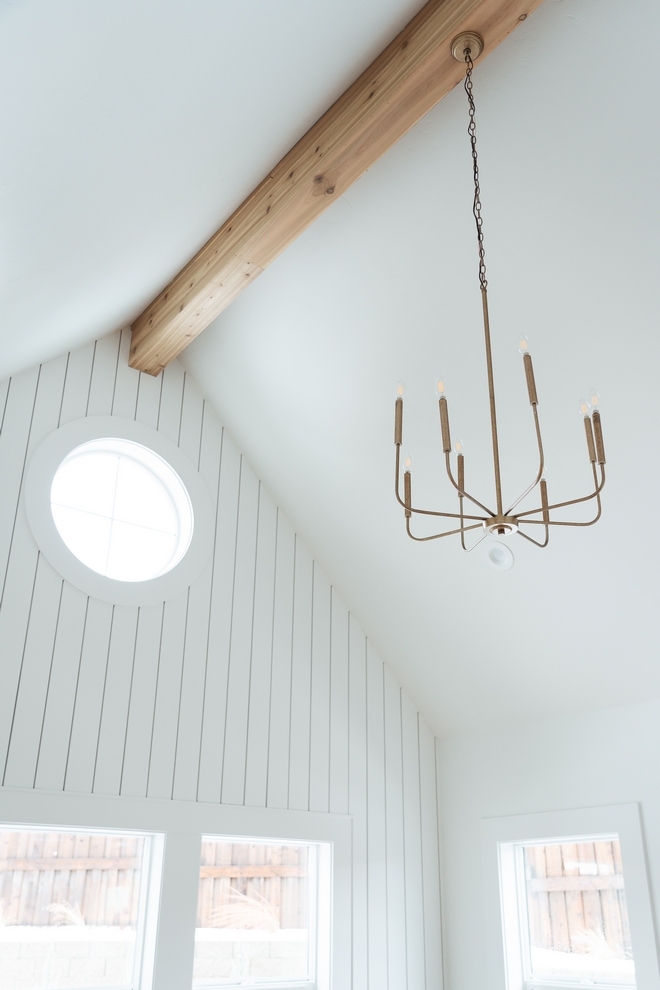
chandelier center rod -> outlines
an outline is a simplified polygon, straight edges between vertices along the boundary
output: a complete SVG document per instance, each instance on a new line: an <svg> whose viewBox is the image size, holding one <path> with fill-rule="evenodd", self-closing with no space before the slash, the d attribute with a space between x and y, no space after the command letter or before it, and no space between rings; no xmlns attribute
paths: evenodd
<svg viewBox="0 0 660 990"><path fill-rule="evenodd" d="M483 225L481 210L479 171L476 135L476 110L473 95L472 73L473 69L472 51L471 47L465 47L464 54L466 65L466 74L464 86L469 106L469 119L468 133L470 138L473 169L474 192L473 211L476 226L479 257L479 279L481 289L490 409L494 473L498 516L502 516L503 508L495 394L488 305Z"/></svg>

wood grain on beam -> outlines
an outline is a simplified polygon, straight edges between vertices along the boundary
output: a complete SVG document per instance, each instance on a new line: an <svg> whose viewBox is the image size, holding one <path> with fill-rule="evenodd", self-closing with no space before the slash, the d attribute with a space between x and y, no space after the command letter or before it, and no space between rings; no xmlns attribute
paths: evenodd
<svg viewBox="0 0 660 990"><path fill-rule="evenodd" d="M463 79L464 67L451 56L450 43L458 32L471 29L483 35L486 56L543 0L430 0L386 49L294 147L132 325L131 366L156 376L285 249L299 234Z"/></svg>

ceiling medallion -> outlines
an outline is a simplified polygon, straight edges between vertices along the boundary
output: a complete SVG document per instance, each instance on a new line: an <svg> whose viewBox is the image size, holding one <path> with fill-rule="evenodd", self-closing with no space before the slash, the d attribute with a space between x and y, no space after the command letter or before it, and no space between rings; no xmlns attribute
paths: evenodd
<svg viewBox="0 0 660 990"><path fill-rule="evenodd" d="M436 380L443 450L448 478L458 494L459 513L426 510L413 507L411 477L412 457L406 454L403 466L404 498L400 497L401 452L403 423L403 382L398 384L395 404L396 496L405 511L407 533L414 540L422 542L460 533L462 549L470 551L490 534L498 536L518 535L540 547L548 546L550 526L589 526L597 522L601 514L600 494L605 484L605 458L600 417L598 393L594 390L579 404L584 423L588 453L593 473L594 490L586 496L554 504L549 504L544 468L544 455L537 408L538 400L531 357L526 336L519 341L529 398L533 413L539 452L539 466L535 481L505 510L502 496L495 395L492 362L485 260L476 139L475 109L472 80L473 62L483 51L483 39L472 32L466 32L453 39L451 46L453 56L466 64L465 88L469 110L469 133L472 155L474 187L473 213L476 223L479 258L479 278L482 301L488 387L489 394L496 504L496 512L480 502L465 489L465 463L462 441L457 441L453 447L457 457L455 478L450 459L452 450L445 379L441 376ZM455 528L429 536L414 536L410 528L413 514L455 520ZM571 522L552 519L550 514L555 510L586 502L596 499L597 512L591 520L584 522ZM541 505L537 508L515 513L517 506L538 487ZM543 526L544 542L533 538L520 527ZM470 546L466 546L464 534L472 530L481 530L483 535ZM468 515L464 512L464 499L468 499L485 514Z"/></svg>

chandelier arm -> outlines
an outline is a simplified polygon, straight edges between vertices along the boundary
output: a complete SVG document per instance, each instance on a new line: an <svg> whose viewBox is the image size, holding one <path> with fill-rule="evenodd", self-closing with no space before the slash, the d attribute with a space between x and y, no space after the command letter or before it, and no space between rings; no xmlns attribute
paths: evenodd
<svg viewBox="0 0 660 990"><path fill-rule="evenodd" d="M428 510L415 509L411 505L410 511L415 514L419 514L429 516L447 518L460 520L462 518L468 520L474 520L482 523L491 517L485 517L474 515L464 515L463 517L458 513L452 513Z"/></svg>
<svg viewBox="0 0 660 990"><path fill-rule="evenodd" d="M548 511L588 501L599 496L605 484L605 469L601 464L601 482L598 484L595 467L592 466L594 474L594 478L596 486L595 490L590 495L564 502L555 504L548 506ZM543 511L541 507L534 510L528 510L517 514L517 518L520 519L525 516L532 515Z"/></svg>
<svg viewBox="0 0 660 990"><path fill-rule="evenodd" d="M395 459L395 493L397 500L404 509L408 508L405 503L400 497L399 487L400 475L400 448L397 444ZM410 506L410 511L417 514L429 515L448 518L461 519L460 514L418 509ZM465 516L464 518L475 520L482 520L481 516ZM487 508L485 511L488 512Z"/></svg>
<svg viewBox="0 0 660 990"><path fill-rule="evenodd" d="M537 409L537 403L532 404L534 416L540 460L538 472L535 480L511 506L506 510L506 515L511 515L513 510L536 486L539 482L543 474L544 468L544 454Z"/></svg>
<svg viewBox="0 0 660 990"><path fill-rule="evenodd" d="M460 497L461 491L452 474L450 462L450 454L445 451L445 458L447 474L453 486L458 491ZM487 513L488 518L491 518L494 514L489 508L485 506L473 497L466 491L463 491L462 493L476 505L482 509ZM479 517L469 516L465 516L465 518L481 518Z"/></svg>
<svg viewBox="0 0 660 990"><path fill-rule="evenodd" d="M410 530L410 521L408 517L406 520L406 530L409 537L418 542L424 542L440 538L451 535L455 535L461 533L462 529L456 529L425 537L417 537L412 534ZM473 526L467 527L462 531L466 532L473 529L477 529L481 528L481 524L477 524Z"/></svg>
<svg viewBox="0 0 660 990"><path fill-rule="evenodd" d="M461 516L461 546L464 551L469 553L485 539L489 532L485 531L483 536L479 539L470 547L466 547L464 536L467 529L463 525L463 516ZM459 498L462 514L463 502L463 496L459 494Z"/></svg>
<svg viewBox="0 0 660 990"><path fill-rule="evenodd" d="M546 537L544 542L542 543L532 538L519 530L517 535L519 535L530 542L541 548L545 548L548 544L549 540L549 531L546 525Z"/></svg>
<svg viewBox="0 0 660 990"><path fill-rule="evenodd" d="M457 519L461 518L461 514L418 509L410 506L409 511L418 514ZM400 468L400 450L397 444L396 453L395 493L397 500L404 509L408 508L400 496L399 490ZM483 521L481 516L469 515L471 516L464 516L465 519Z"/></svg>
<svg viewBox="0 0 660 990"><path fill-rule="evenodd" d="M406 508L406 504L400 497L400 493L399 489L400 483L400 445L396 444L395 465L395 492L396 498L402 507Z"/></svg>
<svg viewBox="0 0 660 990"><path fill-rule="evenodd" d="M584 522L541 520L533 520L529 519L523 520L524 523L531 524L578 527L587 527L595 524L600 519L602 509L600 495L601 485L594 494L597 501L598 510L596 515L592 520ZM592 468L594 476L594 481L597 485L597 478L596 467L592 463ZM604 471L601 466L602 472L604 476Z"/></svg>

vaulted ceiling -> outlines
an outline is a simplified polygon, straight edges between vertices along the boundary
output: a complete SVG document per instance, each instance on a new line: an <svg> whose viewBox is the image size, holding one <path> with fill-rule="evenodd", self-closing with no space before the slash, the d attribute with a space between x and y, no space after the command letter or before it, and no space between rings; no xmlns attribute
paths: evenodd
<svg viewBox="0 0 660 990"><path fill-rule="evenodd" d="M654 377L659 355L655 298L660 249L657 236L660 66L646 48L660 22L660 8L650 0L547 0L475 72L487 254L505 486L512 495L534 475L533 430L516 340L525 331L534 354L551 498L569 498L587 488L590 476L576 400L593 384L601 391L609 473L602 521L591 530L556 530L546 551L512 539L516 566L504 573L489 567L484 545L467 555L451 539L419 546L407 540L393 492L393 384L406 380L406 442L415 456L415 484L421 502L455 504L440 474L440 444L433 376L440 371L448 378L452 428L465 441L468 476L485 495L491 492L487 403L475 257L464 93L457 88L320 218L183 354L184 365L200 384L260 475L438 733L444 734L659 696L657 605L658 526L640 514L658 482ZM59 0L18 0L0 4L0 82L2 123L0 373L8 374L133 320L291 146L418 10L420 3L389 0L322 4L314 0Z"/></svg>

